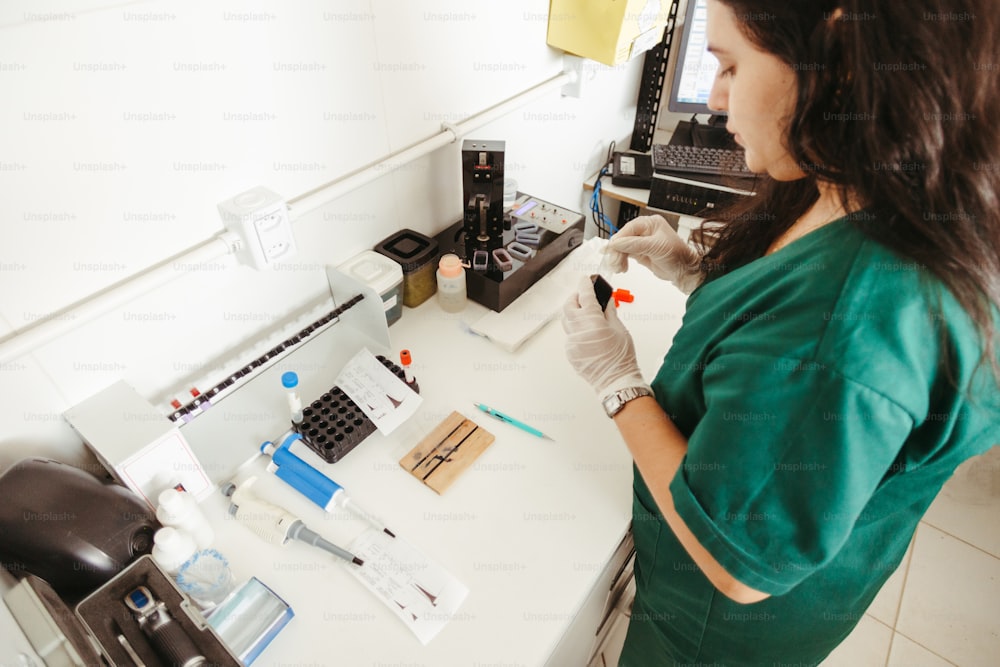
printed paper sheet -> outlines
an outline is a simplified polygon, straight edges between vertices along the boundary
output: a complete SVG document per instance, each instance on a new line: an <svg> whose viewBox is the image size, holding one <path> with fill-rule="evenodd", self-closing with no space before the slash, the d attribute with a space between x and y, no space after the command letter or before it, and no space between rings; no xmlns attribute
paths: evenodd
<svg viewBox="0 0 1000 667"><path fill-rule="evenodd" d="M360 535L348 549L364 561L363 567L349 566L349 571L380 599L405 623L423 644L427 644L448 623L468 594L468 588L417 549L398 536L394 538L379 530L373 528Z"/></svg>

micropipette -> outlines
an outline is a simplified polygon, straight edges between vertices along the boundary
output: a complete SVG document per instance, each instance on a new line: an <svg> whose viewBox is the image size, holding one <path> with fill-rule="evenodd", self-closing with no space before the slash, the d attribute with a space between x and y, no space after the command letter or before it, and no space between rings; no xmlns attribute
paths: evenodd
<svg viewBox="0 0 1000 667"><path fill-rule="evenodd" d="M327 512L331 511L333 507L339 506L351 512L390 536L396 536L376 518L361 508L348 496L343 488L324 474L300 458L290 450L291 444L302 437L298 432L290 431L283 436L280 447L269 441L262 443L261 452L271 457L271 462L268 466L269 470Z"/></svg>
<svg viewBox="0 0 1000 667"><path fill-rule="evenodd" d="M230 483L222 491L231 500L230 512L262 539L269 543L283 545L292 539L302 541L320 548L357 565L363 565L363 560L344 549L333 544L305 526L303 521L283 508L260 499L251 492L250 488L257 479L252 476L239 484Z"/></svg>

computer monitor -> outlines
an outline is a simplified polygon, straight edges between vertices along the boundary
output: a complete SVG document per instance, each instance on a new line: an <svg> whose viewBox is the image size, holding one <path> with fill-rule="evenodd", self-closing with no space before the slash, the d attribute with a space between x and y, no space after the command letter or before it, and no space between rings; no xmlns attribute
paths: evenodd
<svg viewBox="0 0 1000 667"><path fill-rule="evenodd" d="M718 67L718 61L707 49L706 25L707 21L707 0L688 0L678 49L674 58L675 64L667 106L671 112L688 112L696 114L708 114L719 115L708 108L708 99Z"/></svg>

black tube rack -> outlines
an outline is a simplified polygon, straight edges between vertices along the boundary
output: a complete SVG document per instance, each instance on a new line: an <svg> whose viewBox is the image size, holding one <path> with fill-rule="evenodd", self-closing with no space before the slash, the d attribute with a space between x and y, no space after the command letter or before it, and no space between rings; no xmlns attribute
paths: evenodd
<svg viewBox="0 0 1000 667"><path fill-rule="evenodd" d="M376 430L376 426L348 396L339 386L334 386L303 409L303 420L301 424L293 425L294 430L302 436L302 441L328 463L336 463ZM405 382L405 374L403 369L382 355L377 355L378 361ZM419 393L419 388L415 381L408 385Z"/></svg>

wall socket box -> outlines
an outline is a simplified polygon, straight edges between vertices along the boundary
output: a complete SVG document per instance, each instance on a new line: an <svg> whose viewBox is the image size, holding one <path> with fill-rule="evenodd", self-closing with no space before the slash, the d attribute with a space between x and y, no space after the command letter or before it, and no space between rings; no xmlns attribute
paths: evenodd
<svg viewBox="0 0 1000 667"><path fill-rule="evenodd" d="M240 262L258 269L271 268L277 262L294 255L296 246L286 202L277 194L263 187L256 187L217 205L226 228L240 236L241 246L236 255Z"/></svg>

